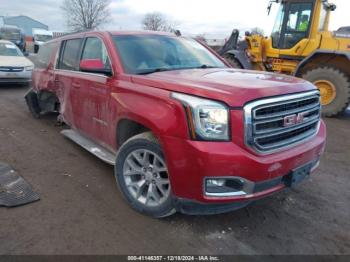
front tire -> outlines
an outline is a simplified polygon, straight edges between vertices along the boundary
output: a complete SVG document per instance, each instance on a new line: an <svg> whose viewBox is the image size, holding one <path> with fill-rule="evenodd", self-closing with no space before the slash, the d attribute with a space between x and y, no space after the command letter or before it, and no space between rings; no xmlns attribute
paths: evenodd
<svg viewBox="0 0 350 262"><path fill-rule="evenodd" d="M124 197L131 206L139 212L153 217L158 218L169 216L176 212L174 207L168 170L166 164L162 150L156 138L149 131L135 136L130 139L122 145L118 152L115 168L115 176L119 187Z"/></svg>
<svg viewBox="0 0 350 262"><path fill-rule="evenodd" d="M337 115L343 112L348 107L350 100L350 80L348 76L344 73L338 69L334 67L321 67L313 69L306 72L302 77L316 85L320 91L321 95L322 111L323 115L327 117L332 117Z"/></svg>

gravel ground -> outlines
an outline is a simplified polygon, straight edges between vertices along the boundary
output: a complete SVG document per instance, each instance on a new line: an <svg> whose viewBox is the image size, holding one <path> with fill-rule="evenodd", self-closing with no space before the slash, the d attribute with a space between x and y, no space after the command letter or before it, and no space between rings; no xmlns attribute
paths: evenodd
<svg viewBox="0 0 350 262"><path fill-rule="evenodd" d="M130 209L116 188L112 168L65 138L60 133L61 127L55 126L55 116L47 116L40 120L33 119L28 112L23 99L26 87L2 87L0 89L0 161L11 164L41 195L41 201L24 206L15 208L0 208L0 254L247 254L350 254L350 164L350 112L339 118L326 120L329 132L327 149L318 172L309 180L296 189L288 190L257 202L244 209L227 214L212 216L187 216L179 214L166 219L158 220L143 216Z"/></svg>

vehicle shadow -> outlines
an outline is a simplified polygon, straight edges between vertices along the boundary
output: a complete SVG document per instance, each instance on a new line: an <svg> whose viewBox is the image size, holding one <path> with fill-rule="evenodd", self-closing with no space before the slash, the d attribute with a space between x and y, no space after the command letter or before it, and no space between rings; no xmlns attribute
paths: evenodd
<svg viewBox="0 0 350 262"><path fill-rule="evenodd" d="M288 189L277 194L257 201L242 209L228 213L209 216L190 216L179 214L161 220L161 223L167 223L176 228L180 228L191 235L195 236L200 241L214 243L222 254L233 254L237 253L254 254L270 252L273 246L276 254L286 254L292 250L302 250L302 252L316 253L320 252L314 246L325 246L326 241L320 240L310 245L309 240L314 239L323 238L327 234L318 230L318 228L324 228L330 218L323 213L327 210L326 206L320 203L320 199L308 193L305 185L304 189Z"/></svg>
<svg viewBox="0 0 350 262"><path fill-rule="evenodd" d="M350 107L346 109L344 113L340 114L338 117L338 119L350 119Z"/></svg>
<svg viewBox="0 0 350 262"><path fill-rule="evenodd" d="M25 89L29 89L31 85L30 84L26 84L10 83L0 83L0 91L13 90Z"/></svg>
<svg viewBox="0 0 350 262"><path fill-rule="evenodd" d="M284 210L289 204L293 197L293 192L290 190L286 190L277 194L251 203L251 204L244 208L234 211L228 213L205 216L200 215L196 216L183 215L178 213L171 217L166 218L163 220L172 223L186 223L193 226L193 229L199 233L217 232L218 233L224 234L234 230L241 229L245 231L256 229L257 226L261 226L269 223L286 215Z"/></svg>

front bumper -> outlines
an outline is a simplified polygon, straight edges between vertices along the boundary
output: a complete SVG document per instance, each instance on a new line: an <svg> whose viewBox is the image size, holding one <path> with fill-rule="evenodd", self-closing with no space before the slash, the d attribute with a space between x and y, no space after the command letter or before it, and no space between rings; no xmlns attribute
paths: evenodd
<svg viewBox="0 0 350 262"><path fill-rule="evenodd" d="M32 80L32 71L23 71L21 72L13 72L15 73L9 72L0 72L0 83L30 83Z"/></svg>
<svg viewBox="0 0 350 262"><path fill-rule="evenodd" d="M284 189L288 187L294 187L293 182L294 179L293 172L291 172L284 176L263 182L255 183L254 184L253 192L245 199L240 201L234 201L231 203L225 203L223 204L218 202L216 203L205 203L187 199L175 198L175 207L177 211L184 214L193 215L212 215L234 211L245 207L254 201L254 200L262 198L270 195ZM302 176L302 179L299 179L297 184L301 182L305 179L309 177L313 171L317 168L319 163L319 158L305 165L309 167L310 172Z"/></svg>
<svg viewBox="0 0 350 262"><path fill-rule="evenodd" d="M287 187L287 185L282 178L288 176L293 170L318 159L324 151L326 136L326 127L322 121L317 135L302 144L271 155L259 156L232 142L203 142L184 140L180 138L168 137L162 137L161 140L166 156L173 194L179 203L188 203L205 206L220 205L216 208L233 210L241 207L256 199L264 197L279 191ZM216 177L240 177L251 181L255 184L255 188L260 187L260 189L251 194L243 196L219 197L206 196L204 186L205 178L214 178Z"/></svg>

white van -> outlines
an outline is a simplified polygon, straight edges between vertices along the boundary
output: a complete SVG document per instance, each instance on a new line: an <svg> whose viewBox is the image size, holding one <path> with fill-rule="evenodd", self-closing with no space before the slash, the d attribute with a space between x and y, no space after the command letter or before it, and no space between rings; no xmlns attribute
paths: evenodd
<svg viewBox="0 0 350 262"><path fill-rule="evenodd" d="M33 28L35 29L32 29L33 40L34 44L34 53L37 53L39 49L40 45L41 45L46 42L52 39L53 37L53 33L50 31L48 31L43 29L39 29Z"/></svg>

